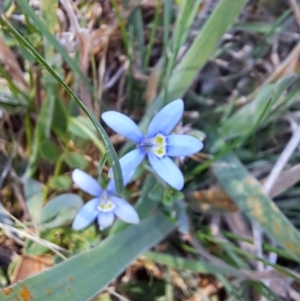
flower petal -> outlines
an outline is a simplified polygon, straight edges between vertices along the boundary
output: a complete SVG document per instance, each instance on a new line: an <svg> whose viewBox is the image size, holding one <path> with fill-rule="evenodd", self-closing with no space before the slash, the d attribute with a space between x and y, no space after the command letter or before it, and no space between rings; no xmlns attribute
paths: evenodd
<svg viewBox="0 0 300 301"><path fill-rule="evenodd" d="M117 216L117 217L124 221L128 223L136 224L139 223L140 220L138 215L134 207L125 200L121 198L115 196L111 196L110 198L112 202L116 205L116 209L115 207L114 212Z"/></svg>
<svg viewBox="0 0 300 301"><path fill-rule="evenodd" d="M108 126L116 132L121 135L124 136L130 140L131 140L138 143L145 137L141 131L138 127L135 122L125 115L115 111L110 111L103 113L101 117Z"/></svg>
<svg viewBox="0 0 300 301"><path fill-rule="evenodd" d="M155 155L150 153L148 157L150 164L154 170L158 175L160 177L168 184L174 188L178 190L182 189L184 185L184 179L182 174L180 170L172 160L167 156L163 157L164 158L159 158Z"/></svg>
<svg viewBox="0 0 300 301"><path fill-rule="evenodd" d="M202 149L203 147L203 143L198 139L192 136L186 135L170 135L168 136L167 137L167 155L172 157L183 156L188 156L196 153Z"/></svg>
<svg viewBox="0 0 300 301"><path fill-rule="evenodd" d="M119 164L120 162L123 177L123 181L125 182L124 180L138 167L143 160L145 156L145 153L141 150L138 148L131 151L125 155L121 158L120 157ZM108 174L111 178L113 176L112 169L110 169Z"/></svg>
<svg viewBox="0 0 300 301"><path fill-rule="evenodd" d="M111 194L115 194L116 190L115 183L114 179L111 179L108 183L106 190L110 192ZM128 174L124 175L123 173L123 183L124 187L127 186L127 185L131 180L134 174L134 171L136 170L134 170Z"/></svg>
<svg viewBox="0 0 300 301"><path fill-rule="evenodd" d="M72 174L72 179L77 186L82 190L87 193L88 193L93 196L100 196L102 192L102 189L99 183L93 178L89 175L83 171L79 169L75 169Z"/></svg>
<svg viewBox="0 0 300 301"><path fill-rule="evenodd" d="M168 104L164 107L154 116L149 125L147 134L150 138L155 136L156 134L160 133L166 135L170 134L170 133L174 128L180 120L182 117L183 112L184 108L184 104L182 100L181 99L177 99Z"/></svg>
<svg viewBox="0 0 300 301"><path fill-rule="evenodd" d="M104 230L105 228L109 227L113 224L114 220L114 214L111 210L111 212L101 212L99 213L97 221L99 226L100 230Z"/></svg>
<svg viewBox="0 0 300 301"><path fill-rule="evenodd" d="M97 206L99 202L99 198L94 198L81 207L81 208L78 212L72 224L72 228L75 230L81 230L85 228L93 222L99 213L98 209L97 211Z"/></svg>

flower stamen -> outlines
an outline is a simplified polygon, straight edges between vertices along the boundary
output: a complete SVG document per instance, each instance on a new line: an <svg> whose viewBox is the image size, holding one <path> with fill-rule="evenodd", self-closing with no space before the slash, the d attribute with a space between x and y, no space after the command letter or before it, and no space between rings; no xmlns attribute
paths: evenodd
<svg viewBox="0 0 300 301"><path fill-rule="evenodd" d="M147 138L143 141L141 142L140 146L147 152L151 152L153 153L160 158L164 156L166 153L166 138L165 136L161 134L157 134L154 138Z"/></svg>
<svg viewBox="0 0 300 301"><path fill-rule="evenodd" d="M114 203L109 200L109 199L104 197L103 199L101 196L100 202L97 208L98 208L99 211L105 212L109 212L111 211L116 207Z"/></svg>
<svg viewBox="0 0 300 301"><path fill-rule="evenodd" d="M159 134L155 136L154 141L155 139L155 144L159 146L164 146L166 142L166 139L163 135Z"/></svg>

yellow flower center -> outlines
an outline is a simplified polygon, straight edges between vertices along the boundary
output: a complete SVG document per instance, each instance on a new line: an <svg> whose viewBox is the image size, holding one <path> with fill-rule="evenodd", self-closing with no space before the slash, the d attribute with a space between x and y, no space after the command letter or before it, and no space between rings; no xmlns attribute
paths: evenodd
<svg viewBox="0 0 300 301"><path fill-rule="evenodd" d="M164 145L165 143L165 137L159 134L154 138L156 144L159 145Z"/></svg>
<svg viewBox="0 0 300 301"><path fill-rule="evenodd" d="M112 211L115 207L115 204L110 200L108 195L107 195L106 191L104 191L100 199L100 201L98 205L98 210L102 211L103 212L108 212Z"/></svg>
<svg viewBox="0 0 300 301"><path fill-rule="evenodd" d="M166 137L161 134L157 134L154 138L145 139L141 144L141 146L145 151L154 153L154 154L160 158L164 156L166 153Z"/></svg>

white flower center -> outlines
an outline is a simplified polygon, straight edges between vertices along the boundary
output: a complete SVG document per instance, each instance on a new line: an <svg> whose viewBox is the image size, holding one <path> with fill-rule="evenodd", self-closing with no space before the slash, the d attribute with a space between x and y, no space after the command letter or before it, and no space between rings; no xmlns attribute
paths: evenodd
<svg viewBox="0 0 300 301"><path fill-rule="evenodd" d="M142 142L140 146L147 152L151 152L155 154L157 157L162 158L166 153L166 138L165 136L161 134L157 134L154 138L147 138L144 140Z"/></svg>
<svg viewBox="0 0 300 301"><path fill-rule="evenodd" d="M103 191L103 192L100 198L100 201L97 207L99 211L106 212L108 212L113 211L116 206L115 205L110 199L106 191Z"/></svg>

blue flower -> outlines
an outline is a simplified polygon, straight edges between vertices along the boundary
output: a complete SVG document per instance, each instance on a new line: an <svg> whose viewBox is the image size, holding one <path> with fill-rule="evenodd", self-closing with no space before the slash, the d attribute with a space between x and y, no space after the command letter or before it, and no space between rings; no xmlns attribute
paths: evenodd
<svg viewBox="0 0 300 301"><path fill-rule="evenodd" d="M79 169L75 169L72 174L72 178L75 183L80 189L94 197L79 210L72 224L73 229L77 230L81 230L85 228L93 222L97 217L97 220L100 230L102 230L112 225L116 216L125 222L135 224L139 222L139 216L133 207L125 200L115 195L115 184L112 179L108 184L106 190L102 189L98 182L93 178L81 170ZM124 177L124 186L128 183L131 177Z"/></svg>
<svg viewBox="0 0 300 301"><path fill-rule="evenodd" d="M187 156L198 152L203 148L203 144L200 140L188 135L170 135L171 132L182 117L184 108L183 100L177 99L168 104L155 115L148 126L147 135L145 136L134 122L128 117L118 112L113 111L109 111L102 114L102 118L106 124L116 132L137 143L137 148L127 154L120 159L120 163L123 174L125 176L137 168L146 156L155 172L168 184L178 190L182 190L184 183L184 179L180 170L169 157Z"/></svg>

